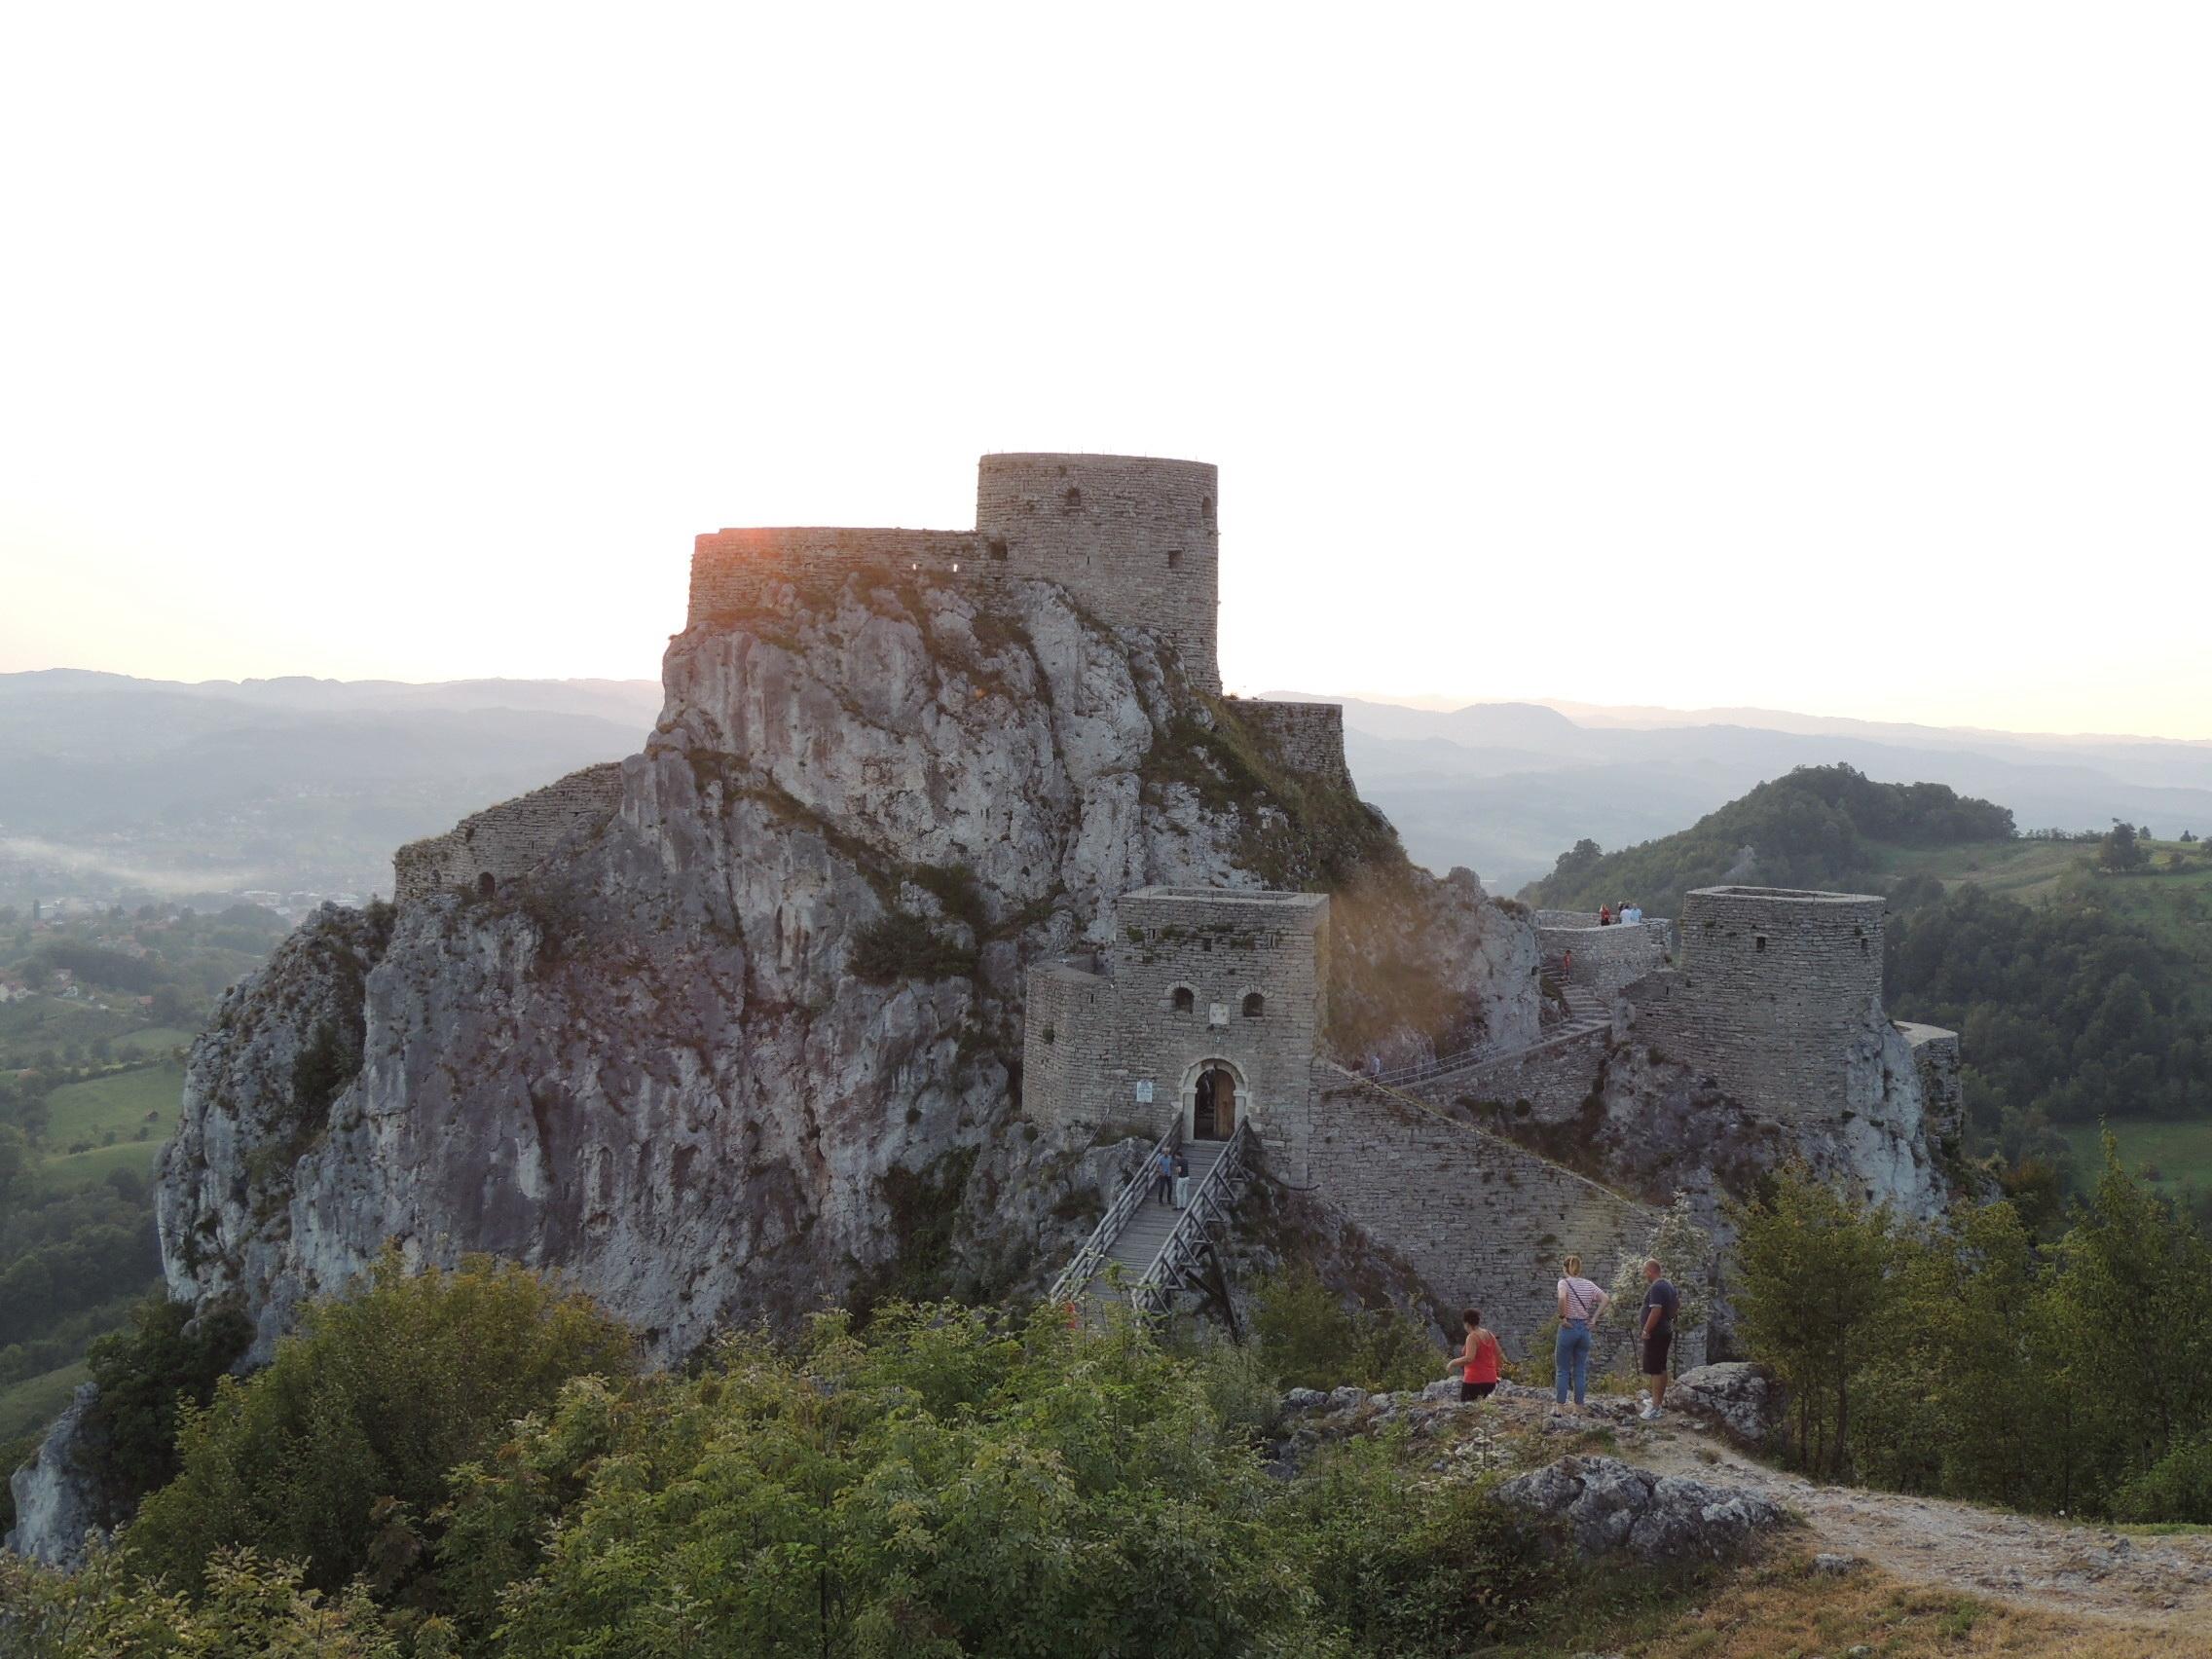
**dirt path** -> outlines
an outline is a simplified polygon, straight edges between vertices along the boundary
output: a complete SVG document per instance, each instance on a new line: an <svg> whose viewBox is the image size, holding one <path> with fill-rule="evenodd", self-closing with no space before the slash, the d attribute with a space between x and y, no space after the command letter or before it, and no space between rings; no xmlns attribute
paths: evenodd
<svg viewBox="0 0 2212 1659"><path fill-rule="evenodd" d="M1672 1412L1660 1424L1642 1424L1626 1404L1593 1401L1594 1425L1611 1428L1618 1436L1620 1459L1657 1472L1751 1489L1805 1520L1819 1550L1859 1557L1897 1578L2063 1613L2206 1637L2212 1630L2212 1535L2128 1536L2096 1527L2026 1517L1952 1501L1819 1484L1764 1465L1734 1451L1721 1437ZM1524 1396L1498 1404L1515 1428L1541 1427L1550 1417L1548 1400Z"/></svg>

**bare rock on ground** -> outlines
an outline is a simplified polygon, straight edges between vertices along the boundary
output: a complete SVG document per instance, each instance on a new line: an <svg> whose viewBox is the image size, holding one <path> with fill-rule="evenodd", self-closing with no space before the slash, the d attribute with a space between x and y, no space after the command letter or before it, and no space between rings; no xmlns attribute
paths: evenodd
<svg viewBox="0 0 2212 1659"><path fill-rule="evenodd" d="M1740 1552L1756 1532L1780 1525L1785 1514L1777 1505L1752 1493L1633 1467L1613 1458L1569 1456L1500 1486L1497 1500L1515 1510L1564 1524L1576 1553L1587 1558L1624 1550L1646 1564L1726 1559Z"/></svg>
<svg viewBox="0 0 2212 1659"><path fill-rule="evenodd" d="M1666 1397L1667 1406L1716 1429L1740 1447L1754 1451L1767 1450L1779 1440L1786 1420L1787 1391L1767 1368L1747 1362L1723 1362L1687 1370L1670 1384Z"/></svg>

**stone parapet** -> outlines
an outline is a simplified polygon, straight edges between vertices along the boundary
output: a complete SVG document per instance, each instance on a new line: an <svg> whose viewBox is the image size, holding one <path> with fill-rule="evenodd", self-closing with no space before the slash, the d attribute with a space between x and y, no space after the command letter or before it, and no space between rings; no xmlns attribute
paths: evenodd
<svg viewBox="0 0 2212 1659"><path fill-rule="evenodd" d="M1235 712L1272 744L1280 759L1293 770L1324 778L1332 783L1349 786L1351 781L1345 754L1343 708L1337 704L1239 699L1233 705Z"/></svg>
<svg viewBox="0 0 2212 1659"><path fill-rule="evenodd" d="M816 527L727 529L698 536L692 562L688 625L722 626L787 602L833 592L854 576L868 574L984 590L1021 578L1064 584L1088 609L1113 628L1145 628L1167 644L1195 687L1217 693L1218 473L1210 463L1144 458L1062 454L986 455L979 462L975 531Z"/></svg>
<svg viewBox="0 0 2212 1659"><path fill-rule="evenodd" d="M394 856L394 898L402 903L445 890L493 891L528 873L574 832L606 824L619 807L622 793L622 763L608 762L582 769L541 789L464 818L453 830L404 845Z"/></svg>

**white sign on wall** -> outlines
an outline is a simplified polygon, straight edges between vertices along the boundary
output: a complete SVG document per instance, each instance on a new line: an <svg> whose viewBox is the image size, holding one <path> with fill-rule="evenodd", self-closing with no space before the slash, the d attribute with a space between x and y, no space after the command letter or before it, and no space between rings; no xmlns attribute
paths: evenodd
<svg viewBox="0 0 2212 1659"><path fill-rule="evenodd" d="M1226 1028L1228 1021L1228 1009L1226 1004L1216 1003L1210 1005L1208 1020L1209 1026L1213 1028Z"/></svg>
<svg viewBox="0 0 2212 1659"><path fill-rule="evenodd" d="M1151 1104L1154 1099L1154 1084L1150 1079L1138 1081L1135 1085L1135 1099L1138 1104Z"/></svg>

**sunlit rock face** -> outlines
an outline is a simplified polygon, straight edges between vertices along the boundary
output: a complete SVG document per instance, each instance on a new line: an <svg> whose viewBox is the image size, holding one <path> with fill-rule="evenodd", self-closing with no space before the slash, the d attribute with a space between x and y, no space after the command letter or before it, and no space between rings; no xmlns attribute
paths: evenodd
<svg viewBox="0 0 2212 1659"><path fill-rule="evenodd" d="M1387 830L1336 781L1280 767L1225 767L1207 733L1250 739L1231 703L1198 693L1155 637L1106 628L1048 581L970 593L859 575L832 594L679 635L666 655L664 719L622 772L620 807L603 827L583 827L530 877L487 895L446 892L378 916L327 908L297 931L259 977L229 994L189 1066L183 1128L162 1158L158 1212L171 1295L239 1298L257 1319L262 1355L310 1296L337 1290L388 1241L418 1260L484 1251L559 1271L640 1326L658 1354L681 1354L719 1328L901 1286L997 1292L1036 1281L1082 1229L1103 1169L1020 1120L1019 1003L1027 965L1103 941L1115 896L1140 885L1331 887L1344 894L1330 1010L1341 1053L1404 1055L1536 1030L1533 934L1463 874L1440 883L1408 866Z"/></svg>

